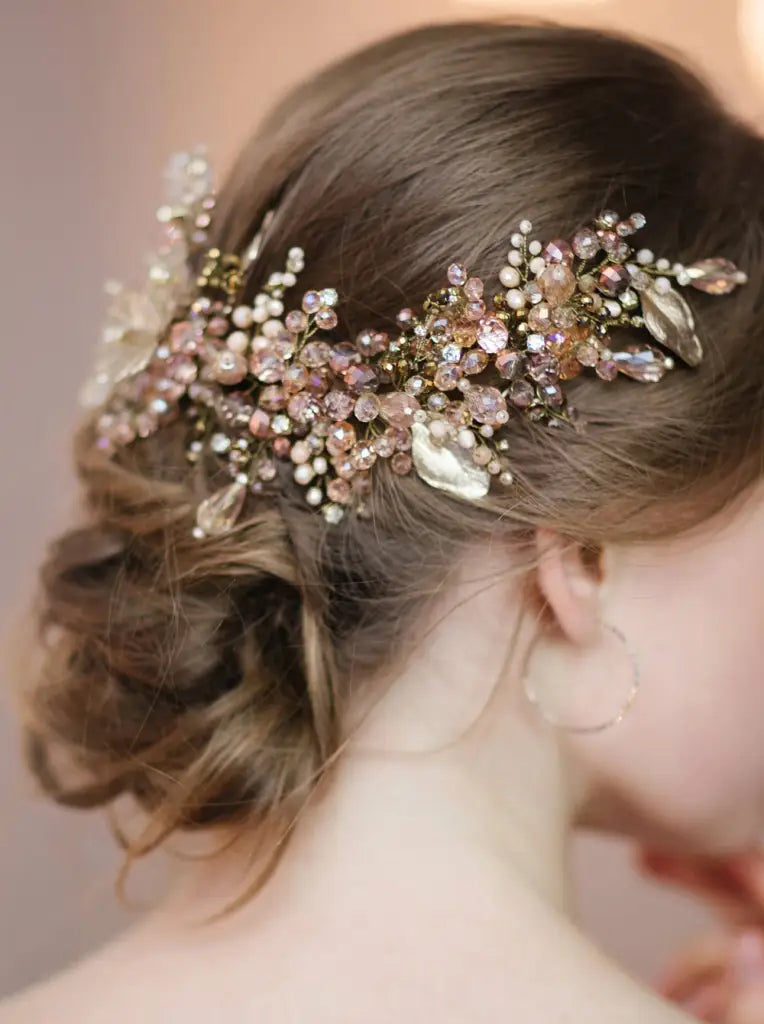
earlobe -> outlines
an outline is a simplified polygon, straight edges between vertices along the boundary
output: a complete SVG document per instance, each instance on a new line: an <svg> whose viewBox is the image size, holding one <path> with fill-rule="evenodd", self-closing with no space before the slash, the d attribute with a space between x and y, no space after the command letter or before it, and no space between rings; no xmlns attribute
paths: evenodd
<svg viewBox="0 0 764 1024"><path fill-rule="evenodd" d="M601 574L598 565L592 562L591 553L586 551L578 544L547 528L541 528L535 533L538 558L537 571L538 588L545 603L560 629L570 642L579 645L587 644L596 634L599 624L599 598Z"/></svg>

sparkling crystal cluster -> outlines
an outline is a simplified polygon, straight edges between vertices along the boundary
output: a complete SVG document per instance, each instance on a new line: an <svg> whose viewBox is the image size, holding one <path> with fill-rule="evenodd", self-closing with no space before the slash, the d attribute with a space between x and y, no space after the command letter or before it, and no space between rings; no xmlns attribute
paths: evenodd
<svg viewBox="0 0 764 1024"><path fill-rule="evenodd" d="M196 535L217 535L233 527L249 494L275 487L287 471L329 523L338 523L349 506L363 514L376 463L386 461L395 475L415 473L428 484L469 501L485 497L493 480L505 486L512 484L510 443L501 428L517 415L557 428L576 419L563 390L564 383L589 370L607 382L620 374L646 384L658 383L674 365L673 354L692 367L703 357L691 310L675 285L691 287L711 295L726 295L746 279L727 259L705 259L685 267L631 246L627 239L646 224L641 213L622 218L608 210L568 241L538 242L529 221L521 221L490 297L483 282L456 262L448 268L446 286L428 296L421 311L402 309L393 332L370 328L347 340L338 327L338 293L332 288L305 292L298 307L286 312L285 302L305 264L302 249L290 249L284 271L271 274L251 305L240 302L243 282L258 257L259 238L242 257L205 248L213 204L206 158L196 153L176 157L168 173L170 202L158 212L168 238L150 267L148 288L140 294L116 290L95 374L85 398L102 407L98 420L99 444L109 452L147 436L181 416L188 420L190 462L210 456L226 466L232 481L202 502L197 511ZM615 342L622 328L648 333L651 343ZM186 257L198 250L204 253L198 278L189 282Z"/></svg>

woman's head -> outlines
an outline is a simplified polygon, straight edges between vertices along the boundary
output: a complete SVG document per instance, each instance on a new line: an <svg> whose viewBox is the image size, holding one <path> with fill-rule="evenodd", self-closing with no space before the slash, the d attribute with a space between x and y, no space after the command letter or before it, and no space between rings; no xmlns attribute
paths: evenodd
<svg viewBox="0 0 764 1024"><path fill-rule="evenodd" d="M308 255L301 288L335 286L342 296L338 339L371 324L389 328L402 305L418 306L456 256L487 278L505 261L508 230L528 216L545 237L567 237L607 205L648 215L644 243L681 261L722 254L746 270L753 283L722 303L699 296L693 305L708 355L700 368L676 370L658 388L578 378L569 387L589 425L585 432L556 432L516 418L505 427L516 485L484 508L458 502L412 478L378 473L367 520L349 517L332 527L295 498L290 483L252 504L230 535L197 543L190 534L201 474L184 459L183 431L177 423L109 458L94 447L91 424L78 437L77 456L89 523L58 541L45 568L43 621L50 648L32 703L31 751L38 773L58 799L93 805L129 792L156 815L150 839L178 828L241 822L267 833L287 822L341 744L344 724L368 682L410 650L428 608L469 563L516 569L510 607L543 613L541 644L556 651L558 670L575 681L574 655L583 648L601 658L599 620L612 622L634 647L642 669L641 717L599 739L576 742L576 753L598 779L591 818L652 823L665 831L701 837L701 821L725 825L730 813L717 782L733 783L760 812L759 709L756 567L761 513L744 523L730 509L760 475L762 362L758 347L764 206L760 191L764 144L725 114L692 76L658 54L622 40L571 29L466 24L419 30L365 50L297 89L273 114L243 155L218 200L214 239L224 252L242 252L269 207L276 210L258 265L276 267L297 243ZM745 616L730 612L743 537L747 543ZM713 728L727 715L716 761L689 774L686 762L717 739ZM63 746L77 771L54 771L52 754ZM676 788L693 808L689 815L668 794ZM728 692L719 672L724 665L736 679ZM730 761L730 743L747 754ZM252 279L249 300L264 282Z"/></svg>

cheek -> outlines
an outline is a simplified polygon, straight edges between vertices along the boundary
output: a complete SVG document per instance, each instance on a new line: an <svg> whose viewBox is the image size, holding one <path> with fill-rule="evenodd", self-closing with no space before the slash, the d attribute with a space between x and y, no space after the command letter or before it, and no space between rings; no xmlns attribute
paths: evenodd
<svg viewBox="0 0 764 1024"><path fill-rule="evenodd" d="M633 807L635 821L648 822L658 831L684 844L711 851L743 846L756 841L764 823L764 604L757 564L732 564L724 550L715 550L712 558L691 558L674 568L667 586L664 574L645 569L637 595L624 602L622 613L629 624L628 638L640 663L642 687L626 719L592 746L588 756L626 805ZM658 608L671 609L666 615L655 614Z"/></svg>

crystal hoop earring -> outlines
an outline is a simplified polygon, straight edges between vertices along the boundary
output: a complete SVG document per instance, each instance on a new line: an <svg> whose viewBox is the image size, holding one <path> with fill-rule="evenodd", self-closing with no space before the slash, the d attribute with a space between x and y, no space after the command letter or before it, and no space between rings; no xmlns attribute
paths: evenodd
<svg viewBox="0 0 764 1024"><path fill-rule="evenodd" d="M554 665L554 655L546 655L546 673L542 662L532 674L529 670L540 634L531 645L526 658L523 674L523 688L527 698L537 709L544 720L554 727L575 733L597 733L615 725L623 719L634 701L640 686L640 670L637 656L630 648L624 634L616 627L602 622L602 628L617 644L621 660L626 659L626 678L619 685L614 673L607 668L586 665L587 654L579 654L581 677L586 679L586 683L570 683L559 665Z"/></svg>

